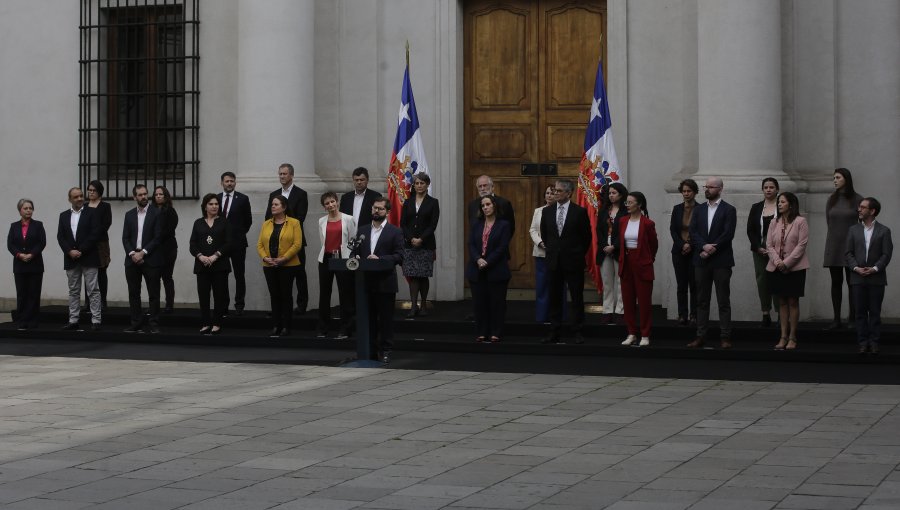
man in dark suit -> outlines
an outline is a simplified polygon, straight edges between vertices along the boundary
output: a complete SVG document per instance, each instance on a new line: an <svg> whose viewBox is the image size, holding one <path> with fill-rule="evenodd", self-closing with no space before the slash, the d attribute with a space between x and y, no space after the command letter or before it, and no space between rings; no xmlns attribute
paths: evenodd
<svg viewBox="0 0 900 510"><path fill-rule="evenodd" d="M228 171L221 174L222 193L218 194L218 201L220 205L219 215L226 218L231 229L232 239L228 255L235 280L235 290L234 309L236 315L241 315L244 309L246 288L245 279L245 270L246 252L248 244L246 236L252 224L251 208L249 199L245 194L235 191L236 177L233 172ZM225 309L228 310L230 298L226 293Z"/></svg>
<svg viewBox="0 0 900 510"><path fill-rule="evenodd" d="M511 235L515 234L515 217L513 208L509 200L495 194L493 188L494 186L491 177L482 174L476 181L476 188L479 195L468 204L467 209L470 227L478 221L481 197L493 195L498 205L498 216L510 223Z"/></svg>
<svg viewBox="0 0 900 510"><path fill-rule="evenodd" d="M69 318L67 323L62 329L70 331L82 331L79 322L81 310L81 297L82 280L86 289L92 318L92 330L96 331L100 330L102 320L101 315L101 303L98 280L100 260L97 244L100 234L100 224L95 210L89 207L84 207L84 193L79 187L72 187L67 194L71 207L60 214L57 232L57 239L64 256L64 268L68 277L69 299Z"/></svg>
<svg viewBox="0 0 900 510"><path fill-rule="evenodd" d="M732 245L737 223L736 209L722 199L723 181L718 177L709 177L704 188L707 202L696 207L691 219L689 228L698 297L697 312L697 329L696 338L686 346L690 348L699 348L703 346L708 327L712 288L714 284L719 311L721 348L728 349L732 347L731 332L730 282L734 260Z"/></svg>
<svg viewBox="0 0 900 510"><path fill-rule="evenodd" d="M850 227L846 242L846 265L851 271L849 281L851 292L855 299L856 315L856 331L860 354L864 354L868 351L878 355L879 349L882 304L887 283L886 268L891 259L893 246L890 229L875 220L880 212L881 204L876 198L868 197L861 201L858 207L858 215L861 222Z"/></svg>
<svg viewBox="0 0 900 510"><path fill-rule="evenodd" d="M557 202L545 207L542 212L540 228L542 241L540 246L546 250L546 265L548 270L551 332L549 336L543 339L541 343L561 343L562 309L564 305L564 283L568 288L570 293L575 343L583 343L582 329L584 321L584 306L583 299L585 264L585 256L592 241L590 221L586 210L570 201L571 196L574 191L574 182L570 180L558 180L555 184Z"/></svg>
<svg viewBox="0 0 900 510"><path fill-rule="evenodd" d="M353 216L355 222L357 226L367 225L371 223L372 219L371 212L372 204L381 194L373 190L368 189L369 175L368 170L363 167L359 167L353 170L352 175L354 189L354 193L344 193L341 197L339 209L342 213Z"/></svg>
<svg viewBox="0 0 900 510"><path fill-rule="evenodd" d="M141 302L141 282L143 278L147 288L149 307L147 332L159 333L158 321L160 294L160 273L163 263L162 250L158 250L162 232L162 219L158 208L149 206L148 190L145 184L136 184L132 191L136 206L125 214L122 236L123 246L126 254L125 261L125 274L128 287L131 325L123 331L130 333L138 333L143 331L143 320Z"/></svg>
<svg viewBox="0 0 900 510"><path fill-rule="evenodd" d="M366 285L370 313L369 322L371 353L378 353L375 359L379 359L386 364L390 362L393 334L392 325L396 294L398 290L396 266L402 263L403 255L403 234L399 228L386 222L391 203L385 197L380 197L375 200L371 210L372 222L359 228L358 234L366 236L359 247L359 257L370 259L382 259L394 262L391 270L382 272L370 272L366 274Z"/></svg>
<svg viewBox="0 0 900 510"><path fill-rule="evenodd" d="M288 202L287 214L301 222L302 236L301 249L299 253L300 265L296 271L297 303L296 314L301 315L306 313L309 299L306 270L306 260L307 230L304 224L308 211L308 195L306 191L293 184L294 168L290 163L283 163L278 167L278 172L281 188L274 191L270 194L265 214L265 219L272 217L271 208L273 197L280 195L284 197Z"/></svg>

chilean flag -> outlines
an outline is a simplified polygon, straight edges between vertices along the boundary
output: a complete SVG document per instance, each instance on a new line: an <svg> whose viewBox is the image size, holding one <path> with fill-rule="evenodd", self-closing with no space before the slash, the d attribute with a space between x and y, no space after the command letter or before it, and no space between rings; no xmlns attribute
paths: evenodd
<svg viewBox="0 0 900 510"><path fill-rule="evenodd" d="M589 122L584 140L584 151L580 165L576 201L580 205L588 210L594 239L586 256L586 266L598 290L602 291L602 280L600 276L600 269L596 262L598 243L596 238L597 216L599 210L603 205L601 201L601 189L603 185L620 181L623 174L619 167L614 146L609 109L603 82L602 62L598 62Z"/></svg>
<svg viewBox="0 0 900 510"><path fill-rule="evenodd" d="M392 202L388 220L391 224L399 226L402 205L413 191L412 186L412 176L418 172L428 173L428 167L425 155L416 108L409 76L409 67L408 62L404 73L398 121L398 125L387 176L388 199Z"/></svg>

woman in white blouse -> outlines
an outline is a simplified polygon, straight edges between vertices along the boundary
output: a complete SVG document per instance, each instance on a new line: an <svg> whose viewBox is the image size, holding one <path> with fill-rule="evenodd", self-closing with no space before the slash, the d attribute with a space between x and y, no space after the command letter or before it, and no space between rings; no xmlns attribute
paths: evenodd
<svg viewBox="0 0 900 510"><path fill-rule="evenodd" d="M334 272L329 269L328 262L330 258L346 258L350 257L349 240L355 237L357 228L353 217L339 211L337 196L334 192L328 191L321 196L321 203L327 214L319 219L319 230L322 247L318 256L319 290L320 288L317 333L317 337L326 338L331 318L332 281L337 278L342 324L336 338L340 339L347 338L352 331L355 309L352 276L347 272Z"/></svg>

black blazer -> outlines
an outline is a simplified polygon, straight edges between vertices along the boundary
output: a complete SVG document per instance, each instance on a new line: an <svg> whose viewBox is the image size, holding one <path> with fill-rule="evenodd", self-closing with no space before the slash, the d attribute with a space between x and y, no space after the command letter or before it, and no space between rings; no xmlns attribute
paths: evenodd
<svg viewBox="0 0 900 510"><path fill-rule="evenodd" d="M498 207L498 217L509 222L511 235L515 235L515 216L513 208L509 200L495 194L494 197ZM469 220L470 226L474 226L475 223L479 221L480 202L482 197L479 196L469 202L468 209Z"/></svg>
<svg viewBox="0 0 900 510"><path fill-rule="evenodd" d="M100 201L96 208L92 208L97 216L100 229L100 233L97 241L109 241L108 231L112 223L112 209L110 203L104 201ZM90 208L88 202L85 202L85 207Z"/></svg>
<svg viewBox="0 0 900 510"><path fill-rule="evenodd" d="M162 221L159 209L148 203L142 234L141 248L147 252L144 258L144 263L152 267L158 267L163 265L164 259L160 245L162 230ZM126 267L133 265L131 258L128 254L136 250L138 229L137 218L137 207L130 210L125 214L122 235L123 246L126 255L124 263Z"/></svg>
<svg viewBox="0 0 900 510"><path fill-rule="evenodd" d="M42 256L42 252L46 245L46 235L42 222L32 219L28 229L27 235L23 240L22 231L22 224L21 220L12 223L7 238L7 247L9 252L14 256L13 269L13 273L44 273L44 266ZM20 260L15 256L19 253L24 253L31 254L33 257L30 262L25 262Z"/></svg>
<svg viewBox="0 0 900 510"><path fill-rule="evenodd" d="M232 230L232 250L248 246L246 236L252 225L252 218L250 202L248 196L240 192L234 191L229 204L229 213L226 219ZM223 216L224 200L224 192L217 195L220 206L220 216Z"/></svg>
<svg viewBox="0 0 900 510"><path fill-rule="evenodd" d="M383 195L373 190L367 188L365 191L359 217L357 221L357 225L362 225L371 224L371 211L374 201ZM355 190L343 194L340 200L339 211L345 214L353 216L353 207Z"/></svg>
<svg viewBox="0 0 900 510"><path fill-rule="evenodd" d="M876 221L874 225L869 247L868 254L865 248L864 224L859 223L850 227L847 234L845 254L846 265L851 271L848 281L848 285L874 285L887 286L886 268L892 257L893 246L891 232L889 228ZM878 271L868 276L863 276L851 270L855 267L877 267Z"/></svg>
<svg viewBox="0 0 900 510"><path fill-rule="evenodd" d="M197 274L215 272L230 272L231 268L228 256L232 243L232 234L233 230L228 221L222 217L216 217L211 228L203 218L198 218L193 225L189 243L189 251L195 259L193 272ZM197 259L198 255L210 256L218 252L222 255L216 262L209 266L205 266Z"/></svg>
<svg viewBox="0 0 900 510"><path fill-rule="evenodd" d="M482 257L482 236L485 223L483 219L478 220L471 228L468 242L469 258L466 269L466 277L473 282L477 282L482 271L486 276L488 281L494 282L501 281L507 281L511 279L511 274L509 266L509 247L511 236L509 222L498 217L488 237L487 248L484 256L487 266L483 269L478 269L477 260Z"/></svg>
<svg viewBox="0 0 900 510"><path fill-rule="evenodd" d="M708 202L696 206L692 215L690 227L690 235L693 253L693 265L702 266L713 268L731 267L735 266L732 245L732 241L734 237L736 228L736 210L733 206L722 200L719 205L712 223L711 228L708 228ZM716 244L716 252L710 257L703 260L700 256L704 244Z"/></svg>
<svg viewBox="0 0 900 510"><path fill-rule="evenodd" d="M748 216L747 225L747 234L750 244L750 250L755 253L759 247L766 248L766 243L767 235L772 218L764 221L762 235L760 235L759 226L764 206L764 201L760 201L752 205Z"/></svg>
<svg viewBox="0 0 900 510"><path fill-rule="evenodd" d="M546 261L548 269L569 272L583 272L585 267L585 255L591 243L593 242L589 218L586 210L570 200L563 229L561 236L558 232L556 221L558 204L549 205L543 209L541 221L541 236L546 248Z"/></svg>
<svg viewBox="0 0 900 510"><path fill-rule="evenodd" d="M438 200L430 196L426 195L417 213L415 206L415 195L411 195L404 203L401 210L400 226L403 232L407 249L413 247L410 241L413 237L423 239L422 249L436 250L435 231L438 224L440 212Z"/></svg>
<svg viewBox="0 0 900 510"><path fill-rule="evenodd" d="M680 202L674 206L671 214L669 230L672 241L671 254L681 255L681 251L682 247L685 242L681 237L682 220L684 212L684 202ZM692 217L696 212L698 204L695 201ZM690 235L688 241L690 245Z"/></svg>
<svg viewBox="0 0 900 510"><path fill-rule="evenodd" d="M608 256L612 257L614 261L619 261L619 220L628 214L626 209L623 204L620 204L619 209L612 222L612 245L614 249L613 253L607 255L602 249L610 245L608 242L608 206L604 206L598 213L596 231L598 246L596 257L596 264L602 264L604 258Z"/></svg>
<svg viewBox="0 0 900 510"><path fill-rule="evenodd" d="M301 224L302 238L302 247L307 247L307 242L306 229L304 225L305 220L308 213L308 195L306 191L293 184L291 191L288 197L288 207L287 214L292 217L299 220ZM272 218L271 207L272 201L275 196L282 196L282 190L280 188L270 193L265 215L265 219Z"/></svg>
<svg viewBox="0 0 900 510"><path fill-rule="evenodd" d="M377 244L373 251L371 244L371 233L372 227L371 223L358 228L357 234L364 234L365 238L360 245L358 252L361 259L365 259L373 253L381 259L393 261L395 265L392 270L381 272L369 272L365 273L368 292L389 293L397 293L398 289L396 273L396 265L402 264L403 256L403 234L399 228L385 221L383 230L379 237Z"/></svg>
<svg viewBox="0 0 900 510"><path fill-rule="evenodd" d="M92 268L100 268L100 257L97 248L97 244L100 233L97 211L88 207L83 207L76 231L76 235L73 239L71 227L72 210L69 209L60 213L57 234L57 240L64 256L64 269L68 270L78 266ZM74 249L83 253L79 259L72 259L67 252Z"/></svg>
<svg viewBox="0 0 900 510"><path fill-rule="evenodd" d="M178 247L176 236L176 229L179 221L177 212L172 206L164 208L156 208L160 214L161 224L161 230L159 246L164 258L174 259L177 255Z"/></svg>

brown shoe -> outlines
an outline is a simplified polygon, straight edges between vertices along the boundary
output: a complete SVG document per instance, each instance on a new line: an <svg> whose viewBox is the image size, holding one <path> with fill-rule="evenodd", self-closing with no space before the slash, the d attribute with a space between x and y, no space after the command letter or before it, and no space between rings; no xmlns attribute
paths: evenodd
<svg viewBox="0 0 900 510"><path fill-rule="evenodd" d="M686 345L687 348L699 348L703 347L704 343L704 339L701 337L696 337L695 340L694 340Z"/></svg>
<svg viewBox="0 0 900 510"><path fill-rule="evenodd" d="M721 341L720 348L723 349L730 349L732 348L732 344L730 340L731 339L724 339L724 337Z"/></svg>

